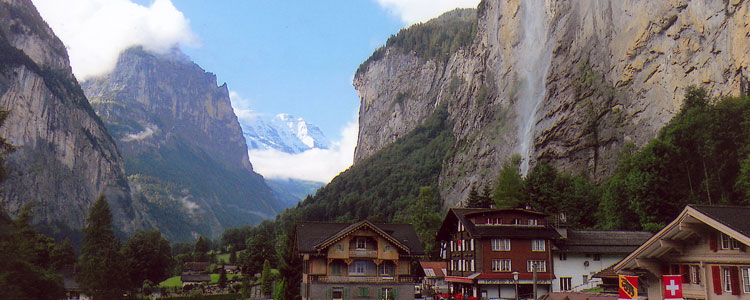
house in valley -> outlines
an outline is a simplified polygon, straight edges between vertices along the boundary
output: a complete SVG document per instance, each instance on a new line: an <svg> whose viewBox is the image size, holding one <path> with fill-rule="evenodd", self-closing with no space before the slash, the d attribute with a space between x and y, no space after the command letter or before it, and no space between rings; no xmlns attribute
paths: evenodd
<svg viewBox="0 0 750 300"><path fill-rule="evenodd" d="M546 222L548 214L526 209L450 208L437 234L437 243L441 246L440 255L447 263L447 273L445 279L449 286L449 293L467 298L514 298L525 299L541 296L551 291L552 281L555 275L552 263L552 243L561 237L556 230Z"/></svg>
<svg viewBox="0 0 750 300"><path fill-rule="evenodd" d="M553 261L555 277L552 281L552 292L579 291L597 287L602 283L602 279L594 275L620 261L650 238L654 234L643 231L613 231L591 230L575 230L563 228L559 228L560 238L554 242L553 253Z"/></svg>
<svg viewBox="0 0 750 300"><path fill-rule="evenodd" d="M365 220L351 224L345 223L300 222L295 225L295 252L302 257L303 262L301 292L303 300L317 299L414 299L415 286L421 281L419 266L419 259L424 256L424 251L413 227L408 224L376 224Z"/></svg>
<svg viewBox="0 0 750 300"><path fill-rule="evenodd" d="M687 205L677 218L614 266L614 271L621 275L638 275L639 295L646 295L651 299L664 299L667 293L680 293L683 299L721 300L750 299L750 254L747 249L750 244L750 207L740 207L696 205ZM662 275L678 275L676 279L664 282Z"/></svg>

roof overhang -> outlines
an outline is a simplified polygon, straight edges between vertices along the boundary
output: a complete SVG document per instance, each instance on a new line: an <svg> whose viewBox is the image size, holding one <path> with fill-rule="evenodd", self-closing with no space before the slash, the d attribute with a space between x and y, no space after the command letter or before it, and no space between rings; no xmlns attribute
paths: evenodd
<svg viewBox="0 0 750 300"><path fill-rule="evenodd" d="M411 254L411 250L405 245L369 221L368 220L364 220L353 224L343 229L337 233L317 244L314 247L316 250L321 251L326 248L343 239L352 233L357 231L363 228L368 228L374 231L394 245L399 248L406 252L407 254Z"/></svg>
<svg viewBox="0 0 750 300"><path fill-rule="evenodd" d="M659 266L658 259L672 251L683 252L686 245L685 241L693 235L709 232L713 228L733 238L746 245L750 245L750 237L746 236L715 219L702 213L696 209L688 205L680 214L677 218L614 266L614 272L619 272L626 269L641 269L646 270L654 274L658 274Z"/></svg>

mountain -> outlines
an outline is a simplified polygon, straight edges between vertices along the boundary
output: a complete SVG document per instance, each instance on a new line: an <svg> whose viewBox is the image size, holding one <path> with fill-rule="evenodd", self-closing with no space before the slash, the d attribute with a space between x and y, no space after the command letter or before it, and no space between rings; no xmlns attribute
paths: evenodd
<svg viewBox="0 0 750 300"><path fill-rule="evenodd" d="M1 0L0 5L0 98L0 109L9 111L8 117L0 130L0 135L16 148L6 159L7 178L0 186L0 208L15 216L24 204L32 204L35 221L45 232L54 236L74 235L84 227L89 206L101 195L106 196L118 231L127 234L146 225L138 205L131 197L131 192L123 168L123 162L115 142L91 107L72 72L65 47L43 20L29 0Z"/></svg>
<svg viewBox="0 0 750 300"><path fill-rule="evenodd" d="M319 182L296 179L268 178L266 182L273 192L277 199L282 202L285 206L290 207L294 206L309 195L313 195L320 188L325 185L325 183Z"/></svg>
<svg viewBox="0 0 750 300"><path fill-rule="evenodd" d="M257 223L263 219L273 217L284 207L275 197L260 175L254 172L247 153L247 148L238 119L232 108L226 83L217 87L216 76L205 71L176 48L166 54L154 54L138 46L122 52L112 73L87 80L81 84L95 111L101 118L120 150L125 162L125 171L132 187L139 193L138 198L145 203L146 211L154 225L173 240L186 240L198 235L218 237L225 228Z"/></svg>
<svg viewBox="0 0 750 300"><path fill-rule="evenodd" d="M273 117L269 117L262 115L257 115L240 119L243 132L249 150L268 150L272 149L291 154L300 153L314 148L321 149L326 149L330 148L330 143L321 130L316 126L301 119L288 114L279 114Z"/></svg>
<svg viewBox="0 0 750 300"><path fill-rule="evenodd" d="M655 137L658 131L681 107L685 88L692 85L706 88L713 98L747 93L750 74L750 3L746 1L633 1L626 3L617 0L599 1L485 0L474 10L456 10L432 21L410 27L393 36L358 69L353 82L361 98L359 138L355 155L355 167L422 124L441 107L445 107L456 140L452 154L446 157L438 179L440 193L446 204L453 205L465 198L473 184L480 186L492 184L504 162L515 152L523 157L521 168L524 173L541 159L566 172L587 174L597 182L613 173L622 149L629 145L639 148Z"/></svg>

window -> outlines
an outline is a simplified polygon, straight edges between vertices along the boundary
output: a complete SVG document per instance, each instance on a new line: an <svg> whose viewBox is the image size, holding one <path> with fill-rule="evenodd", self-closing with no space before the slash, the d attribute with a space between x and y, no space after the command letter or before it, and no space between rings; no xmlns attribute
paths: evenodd
<svg viewBox="0 0 750 300"><path fill-rule="evenodd" d="M383 276L393 276L395 272L394 271L394 265L390 263L386 262L384 262L379 265L380 275Z"/></svg>
<svg viewBox="0 0 750 300"><path fill-rule="evenodd" d="M356 239L356 246L355 244L356 249L366 249L366 244L367 239L363 237L359 237L357 238Z"/></svg>
<svg viewBox="0 0 750 300"><path fill-rule="evenodd" d="M386 252L391 251L392 247L389 245L385 245L384 248L384 252Z"/></svg>
<svg viewBox="0 0 750 300"><path fill-rule="evenodd" d="M563 261L566 260L567 260L567 254L563 252L560 252L559 255L559 260Z"/></svg>
<svg viewBox="0 0 750 300"><path fill-rule="evenodd" d="M361 297L368 297L369 295L369 288L367 287L359 287L359 294L357 294Z"/></svg>
<svg viewBox="0 0 750 300"><path fill-rule="evenodd" d="M691 281L690 282L694 284L700 284L700 267L697 265L691 265L690 268L690 277Z"/></svg>
<svg viewBox="0 0 750 300"><path fill-rule="evenodd" d="M381 291L382 297L381 299L391 300L395 299L393 288L387 287L389 288L382 288Z"/></svg>
<svg viewBox="0 0 750 300"><path fill-rule="evenodd" d="M740 243L735 239L734 239L723 233L722 232L720 236L721 242L721 249L730 250L739 249L740 247Z"/></svg>
<svg viewBox="0 0 750 300"><path fill-rule="evenodd" d="M532 240L532 251L545 251L545 240Z"/></svg>
<svg viewBox="0 0 750 300"><path fill-rule="evenodd" d="M744 267L740 268L742 273L742 279L743 289L744 293L750 293L750 268Z"/></svg>
<svg viewBox="0 0 750 300"><path fill-rule="evenodd" d="M527 263L527 271L529 272L533 272L535 268L537 272L546 272L546 261L544 260L528 260Z"/></svg>
<svg viewBox="0 0 750 300"><path fill-rule="evenodd" d="M472 259L470 262L471 270L472 272L475 271L475 261Z"/></svg>
<svg viewBox="0 0 750 300"><path fill-rule="evenodd" d="M563 291L567 291L571 290L572 277L561 277L560 280L560 290Z"/></svg>
<svg viewBox="0 0 750 300"><path fill-rule="evenodd" d="M588 275L582 275L582 280L584 284L588 283Z"/></svg>
<svg viewBox="0 0 750 300"><path fill-rule="evenodd" d="M600 261L601 259L601 254L593 254L593 260L596 261Z"/></svg>
<svg viewBox="0 0 750 300"><path fill-rule="evenodd" d="M336 244L335 249L337 251L343 251L344 247L343 249L343 245L339 244Z"/></svg>
<svg viewBox="0 0 750 300"><path fill-rule="evenodd" d="M337 300L342 300L343 298L343 287L335 287L333 288L332 289L332 299Z"/></svg>
<svg viewBox="0 0 750 300"><path fill-rule="evenodd" d="M492 250L495 251L510 251L511 249L511 244L510 239L492 239Z"/></svg>
<svg viewBox="0 0 750 300"><path fill-rule="evenodd" d="M731 292L732 290L731 273L729 268L722 268L723 276L723 283L724 291L727 292Z"/></svg>
<svg viewBox="0 0 750 300"><path fill-rule="evenodd" d="M529 219L528 221L528 225L534 225L532 226L538 225L538 223L537 219Z"/></svg>
<svg viewBox="0 0 750 300"><path fill-rule="evenodd" d="M367 268L367 262L365 261L356 261L350 265L350 275L365 275Z"/></svg>
<svg viewBox="0 0 750 300"><path fill-rule="evenodd" d="M510 272L511 270L511 260L509 259L493 259L492 262L492 271L495 272Z"/></svg>

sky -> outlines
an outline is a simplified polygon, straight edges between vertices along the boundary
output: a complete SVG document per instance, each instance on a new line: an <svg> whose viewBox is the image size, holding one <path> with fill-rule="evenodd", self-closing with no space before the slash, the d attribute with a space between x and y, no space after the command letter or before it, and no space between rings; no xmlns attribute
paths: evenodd
<svg viewBox="0 0 750 300"><path fill-rule="evenodd" d="M317 125L334 144L332 149L292 155L276 152L250 152L250 158L256 171L267 177L294 178L326 182L351 165L356 138L359 98L352 85L353 76L358 66L391 35L412 24L426 21L456 7L476 7L479 0L291 0L284 1L240 0L207 1L203 0L33 0L41 15L67 47L74 73L79 80L106 73L114 67L119 52L136 44L152 51L163 52L176 44L195 62L207 71L216 74L219 85L227 82L234 109L240 118L257 114L272 115L287 113Z"/></svg>

